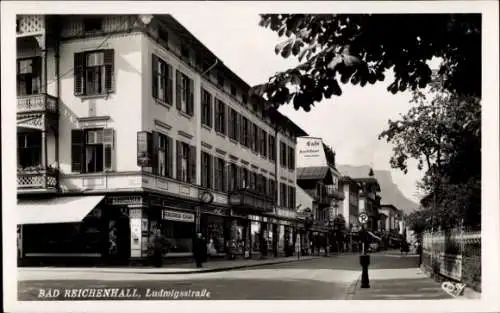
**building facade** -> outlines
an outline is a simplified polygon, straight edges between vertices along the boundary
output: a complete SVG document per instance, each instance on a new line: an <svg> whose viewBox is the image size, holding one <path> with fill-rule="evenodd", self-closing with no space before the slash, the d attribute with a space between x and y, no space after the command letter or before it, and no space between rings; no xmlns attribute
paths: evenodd
<svg viewBox="0 0 500 313"><path fill-rule="evenodd" d="M351 229L359 227L359 223L358 218L360 212L359 209L359 197L360 185L353 179L347 176L342 176L340 179L340 189L344 194L344 200L341 201L342 212L346 220L349 229Z"/></svg>
<svg viewBox="0 0 500 313"><path fill-rule="evenodd" d="M295 154L296 138L307 134L279 112L266 106L263 99L248 94L250 87L226 66L170 15L53 16L17 16L17 57L18 207L21 217L18 223L19 251L21 257L70 256L125 262L144 259L148 253L149 236L154 229L160 229L172 244L168 256L188 256L192 254L192 241L195 232L203 233L221 255L229 253L249 257L256 255L278 255L284 252L285 240L295 224Z"/></svg>

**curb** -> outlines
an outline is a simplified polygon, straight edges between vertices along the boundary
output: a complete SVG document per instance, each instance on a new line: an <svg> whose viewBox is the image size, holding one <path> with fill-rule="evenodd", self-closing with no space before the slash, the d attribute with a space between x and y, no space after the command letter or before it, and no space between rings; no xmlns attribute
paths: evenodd
<svg viewBox="0 0 500 313"><path fill-rule="evenodd" d="M354 282L350 283L346 289L344 300L352 300L356 292L359 288L359 287L361 280L361 274Z"/></svg>
<svg viewBox="0 0 500 313"><path fill-rule="evenodd" d="M303 259L298 260L296 259L292 260L276 261L267 263L255 264L236 265L232 266L215 268L210 268L198 270L182 271L160 272L162 271L156 272L136 272L135 273L146 274L162 274L166 275L179 274L190 274L203 273L216 272L229 271L237 269L257 267L261 266L281 264L297 262L316 260L322 257L317 258ZM135 272L127 272L128 273L133 273Z"/></svg>

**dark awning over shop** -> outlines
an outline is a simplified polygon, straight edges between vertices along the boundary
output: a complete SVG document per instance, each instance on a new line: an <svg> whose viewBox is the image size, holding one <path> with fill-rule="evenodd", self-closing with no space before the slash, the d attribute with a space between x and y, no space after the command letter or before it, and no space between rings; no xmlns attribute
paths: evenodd
<svg viewBox="0 0 500 313"><path fill-rule="evenodd" d="M17 224L42 224L65 223L81 222L89 212L93 210L104 197L105 196L81 196L79 197L61 197L49 199L27 200L19 201L17 206L18 218Z"/></svg>
<svg viewBox="0 0 500 313"><path fill-rule="evenodd" d="M325 167L305 167L297 168L296 173L297 171L297 180L319 180L324 181L325 184L329 184L333 183L333 181L331 171L329 167L327 166L323 166Z"/></svg>

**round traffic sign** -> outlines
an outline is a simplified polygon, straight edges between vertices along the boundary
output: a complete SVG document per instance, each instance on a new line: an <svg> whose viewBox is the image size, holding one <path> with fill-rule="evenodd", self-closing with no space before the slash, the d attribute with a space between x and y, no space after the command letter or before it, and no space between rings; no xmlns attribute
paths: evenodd
<svg viewBox="0 0 500 313"><path fill-rule="evenodd" d="M368 222L368 215L366 213L362 212L361 214L360 212L358 219L360 223L365 224Z"/></svg>

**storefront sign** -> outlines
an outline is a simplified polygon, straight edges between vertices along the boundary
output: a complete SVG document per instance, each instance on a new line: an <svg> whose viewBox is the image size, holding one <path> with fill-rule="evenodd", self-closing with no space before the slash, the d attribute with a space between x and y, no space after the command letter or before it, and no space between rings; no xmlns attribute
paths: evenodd
<svg viewBox="0 0 500 313"><path fill-rule="evenodd" d="M261 216L251 215L249 215L248 218L249 219L252 221L256 221L259 222L263 220Z"/></svg>
<svg viewBox="0 0 500 313"><path fill-rule="evenodd" d="M298 152L298 158L297 162L301 167L318 166L326 166L327 162L325 152L323 146L323 142L321 138L310 138L305 137L301 138L297 138L297 143L296 148Z"/></svg>
<svg viewBox="0 0 500 313"><path fill-rule="evenodd" d="M141 196L125 196L121 197L110 197L108 202L112 204L110 205L128 205L126 206L135 205L141 205L143 204L143 200Z"/></svg>
<svg viewBox="0 0 500 313"><path fill-rule="evenodd" d="M248 215L237 212L235 210L231 210L230 212L232 217L242 218L244 219L248 219L249 217Z"/></svg>
<svg viewBox="0 0 500 313"><path fill-rule="evenodd" d="M168 220L185 222L194 223L195 221L195 215L191 213L187 213L183 212L168 210L163 210L162 213L162 219Z"/></svg>
<svg viewBox="0 0 500 313"><path fill-rule="evenodd" d="M295 219L297 217L297 213L294 211L282 209L278 208L276 211L276 215L280 217L290 218L291 219Z"/></svg>
<svg viewBox="0 0 500 313"><path fill-rule="evenodd" d="M142 216L142 211L141 209L133 208L134 209L129 209L129 216L131 219L134 218L139 218L139 220Z"/></svg>
<svg viewBox="0 0 500 313"><path fill-rule="evenodd" d="M215 215L225 216L228 215L227 209L217 207L219 208L203 208L203 213Z"/></svg>

